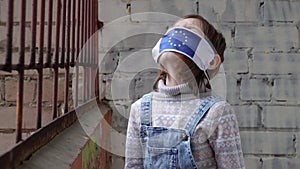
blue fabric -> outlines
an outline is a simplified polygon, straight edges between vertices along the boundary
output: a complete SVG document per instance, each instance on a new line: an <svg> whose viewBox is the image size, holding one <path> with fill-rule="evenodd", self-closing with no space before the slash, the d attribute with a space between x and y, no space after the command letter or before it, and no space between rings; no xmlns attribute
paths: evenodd
<svg viewBox="0 0 300 169"><path fill-rule="evenodd" d="M147 94L142 98L141 111L141 123L140 134L141 142L143 150L143 164L145 169L197 169L197 167L193 157L190 145L191 137L197 125L201 119L208 110L213 104L222 99L216 96L211 96L207 97L204 101L202 101L199 107L192 115L189 119L187 124L184 129L176 129L164 127L152 127L151 116L151 94Z"/></svg>
<svg viewBox="0 0 300 169"><path fill-rule="evenodd" d="M160 45L159 52L161 52L167 49L170 50L170 49L173 50L178 51L187 55L192 58L194 57L196 51L199 44L201 40L201 37L194 33L186 29L180 28L175 28L171 30L166 34L162 37Z"/></svg>

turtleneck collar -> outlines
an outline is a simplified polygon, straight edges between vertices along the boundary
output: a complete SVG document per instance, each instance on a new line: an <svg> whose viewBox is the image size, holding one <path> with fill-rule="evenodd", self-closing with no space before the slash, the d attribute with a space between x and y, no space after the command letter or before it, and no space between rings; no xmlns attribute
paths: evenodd
<svg viewBox="0 0 300 169"><path fill-rule="evenodd" d="M160 80L158 83L158 92L162 93L169 96L175 96L181 94L183 94L192 93L192 89L188 86L188 83L181 84L174 86L167 86L165 85L163 80Z"/></svg>
<svg viewBox="0 0 300 169"><path fill-rule="evenodd" d="M211 91L209 90L206 92L200 92L198 96L195 95L193 91L189 86L188 83L186 83L174 86L166 86L163 80L159 80L157 87L158 91L156 92L154 92L154 94L153 98L157 99L158 100L167 100L180 101L194 99L196 98L201 99L211 95Z"/></svg>

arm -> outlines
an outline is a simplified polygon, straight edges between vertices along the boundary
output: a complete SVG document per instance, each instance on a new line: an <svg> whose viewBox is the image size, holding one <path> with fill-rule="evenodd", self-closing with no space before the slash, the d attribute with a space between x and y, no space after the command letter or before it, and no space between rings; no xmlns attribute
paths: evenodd
<svg viewBox="0 0 300 169"><path fill-rule="evenodd" d="M216 120L214 125L214 129L213 133L209 139L210 144L214 151L218 169L244 169L245 167L243 156L239 131L238 124L235 113L232 108L229 104L225 104L225 105L220 107L217 111L221 111L220 116Z"/></svg>
<svg viewBox="0 0 300 169"><path fill-rule="evenodd" d="M140 122L139 109L140 105L138 101L132 105L129 118L127 131L126 140L125 160L125 169L133 168L136 169L143 168L143 161L142 157L143 157L139 134L140 128Z"/></svg>

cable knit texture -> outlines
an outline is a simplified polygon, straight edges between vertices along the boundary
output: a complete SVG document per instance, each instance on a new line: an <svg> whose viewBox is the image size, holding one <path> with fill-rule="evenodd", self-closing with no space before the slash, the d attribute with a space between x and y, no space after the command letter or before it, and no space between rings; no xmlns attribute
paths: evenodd
<svg viewBox="0 0 300 169"><path fill-rule="evenodd" d="M194 159L198 168L213 169L245 169L243 155L241 147L240 136L236 116L231 106L226 101L221 101L212 106L197 126L195 131L192 136L191 141L191 147ZM153 92L152 103L152 120L153 126L160 126L183 129L185 126L190 116L197 108L202 100L211 94L209 92L200 94L197 98L187 84L183 84L176 86L165 86L161 80L158 85L158 92ZM126 144L126 155L125 168L143 168L142 151L139 135L140 125L140 115L141 99L132 104L128 126Z"/></svg>

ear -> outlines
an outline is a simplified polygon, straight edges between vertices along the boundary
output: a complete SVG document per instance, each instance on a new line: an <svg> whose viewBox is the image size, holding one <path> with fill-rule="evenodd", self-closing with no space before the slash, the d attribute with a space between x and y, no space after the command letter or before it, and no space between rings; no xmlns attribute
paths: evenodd
<svg viewBox="0 0 300 169"><path fill-rule="evenodd" d="M221 59L219 55L217 53L214 57L214 58L210 63L209 67L206 69L211 70L213 70L217 68L218 68L219 64L220 66L221 60Z"/></svg>

